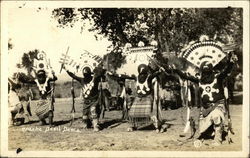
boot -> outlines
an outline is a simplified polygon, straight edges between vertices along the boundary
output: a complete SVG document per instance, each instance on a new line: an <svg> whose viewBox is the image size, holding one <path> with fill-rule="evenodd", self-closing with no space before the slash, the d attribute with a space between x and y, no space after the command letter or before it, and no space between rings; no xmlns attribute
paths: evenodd
<svg viewBox="0 0 250 158"><path fill-rule="evenodd" d="M25 122L28 123L30 122L29 114L25 114L25 117L27 121Z"/></svg>
<svg viewBox="0 0 250 158"><path fill-rule="evenodd" d="M52 127L53 125L53 112L51 111L50 110L48 118L49 120L49 126Z"/></svg>
<svg viewBox="0 0 250 158"><path fill-rule="evenodd" d="M49 124L51 128L53 125L53 116L49 116Z"/></svg>
<svg viewBox="0 0 250 158"><path fill-rule="evenodd" d="M93 119L92 122L95 133L96 132L100 131L100 128L98 124L98 119Z"/></svg>
<svg viewBox="0 0 250 158"><path fill-rule="evenodd" d="M16 121L15 117L16 115L16 113L11 112L10 122L8 123L10 123L9 126L14 126Z"/></svg>
<svg viewBox="0 0 250 158"><path fill-rule="evenodd" d="M88 128L87 120L83 120L83 128L86 129Z"/></svg>
<svg viewBox="0 0 250 158"><path fill-rule="evenodd" d="M88 128L88 117L84 115L83 117L82 115L83 128L86 129Z"/></svg>
<svg viewBox="0 0 250 158"><path fill-rule="evenodd" d="M133 132L135 128L133 127L128 127L127 130L129 132Z"/></svg>
<svg viewBox="0 0 250 158"><path fill-rule="evenodd" d="M212 145L214 146L218 146L222 144L222 127L220 126L215 126L214 128L215 132L214 130L215 137L214 135L214 141Z"/></svg>
<svg viewBox="0 0 250 158"><path fill-rule="evenodd" d="M135 123L134 123L130 124L131 125L127 128L127 132L132 132L138 129L137 128L137 127Z"/></svg>
<svg viewBox="0 0 250 158"><path fill-rule="evenodd" d="M40 126L45 125L46 125L46 123L45 119L41 119L39 123Z"/></svg>
<svg viewBox="0 0 250 158"><path fill-rule="evenodd" d="M151 119L153 122L153 124L155 128L157 133L161 132L160 131L160 123L156 116L152 116Z"/></svg>

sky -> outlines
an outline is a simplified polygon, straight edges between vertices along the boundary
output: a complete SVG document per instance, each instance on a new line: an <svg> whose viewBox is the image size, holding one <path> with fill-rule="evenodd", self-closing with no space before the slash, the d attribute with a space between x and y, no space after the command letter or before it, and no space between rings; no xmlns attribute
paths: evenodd
<svg viewBox="0 0 250 158"><path fill-rule="evenodd" d="M81 33L81 26L79 22L72 28L61 28L57 27L57 23L55 19L51 18L52 9L43 8L37 12L38 8L15 8L13 9L9 9L8 16L8 36L11 41L13 45L13 49L9 50L9 63L11 63L9 69L10 75L17 70L16 63L20 63L23 53L36 49L40 50L45 52L51 62L52 67L58 75L60 68L59 58L63 52L64 54L69 46L69 50L68 54L74 59L78 59L82 51L86 50L91 53L97 55L102 56L107 53L107 47L112 43L105 38L101 40L96 40L93 32L89 32L90 25L86 25Z"/></svg>

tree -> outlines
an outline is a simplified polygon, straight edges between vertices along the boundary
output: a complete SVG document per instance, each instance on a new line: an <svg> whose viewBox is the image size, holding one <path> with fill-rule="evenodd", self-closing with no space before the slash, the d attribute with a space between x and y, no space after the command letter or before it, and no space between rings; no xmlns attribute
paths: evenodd
<svg viewBox="0 0 250 158"><path fill-rule="evenodd" d="M238 48L242 48L242 8L233 8L227 7L229 8L81 8L77 9L73 8L60 8L53 10L52 15L58 22L58 27L64 27L68 26L73 27L76 21L81 21L84 26L86 20L89 20L94 25L89 31L95 31L97 35L101 35L107 37L112 43L115 48L123 46L128 42L135 46L139 41L143 41L147 45L153 40L158 41L158 52L156 55L157 60L161 59L163 51L169 53L173 51L176 55L180 53L182 48L191 41L199 39L201 35L205 34L214 39L226 43L233 42L238 44Z"/></svg>
<svg viewBox="0 0 250 158"><path fill-rule="evenodd" d="M31 73L34 60L35 59L37 59L37 55L40 51L36 49L34 50L33 50L23 54L21 63L18 63L17 66L19 68L23 68L27 70L28 75L30 75L30 73Z"/></svg>
<svg viewBox="0 0 250 158"><path fill-rule="evenodd" d="M122 67L120 66L126 62L125 60L125 56L122 55L122 51L119 49L115 49L109 53L105 54L103 58L103 64L106 69L110 71L112 71L117 70L115 69Z"/></svg>

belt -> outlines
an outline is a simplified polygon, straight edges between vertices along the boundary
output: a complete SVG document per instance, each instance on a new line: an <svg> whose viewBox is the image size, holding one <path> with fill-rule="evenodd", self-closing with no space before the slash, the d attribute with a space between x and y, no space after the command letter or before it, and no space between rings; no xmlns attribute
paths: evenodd
<svg viewBox="0 0 250 158"><path fill-rule="evenodd" d="M85 98L83 99L83 103L88 104L92 102L97 100L98 98L98 96L96 96L89 98Z"/></svg>

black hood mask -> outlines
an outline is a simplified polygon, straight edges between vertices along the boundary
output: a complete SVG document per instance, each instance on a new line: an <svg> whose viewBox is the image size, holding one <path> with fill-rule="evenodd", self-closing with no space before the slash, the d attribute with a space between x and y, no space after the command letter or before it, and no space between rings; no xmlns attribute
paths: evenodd
<svg viewBox="0 0 250 158"><path fill-rule="evenodd" d="M89 67L85 67L82 71L84 78L88 78L91 77L91 69Z"/></svg>
<svg viewBox="0 0 250 158"><path fill-rule="evenodd" d="M148 66L144 64L142 64L138 66L138 70L139 76L138 74L138 79L140 83L144 82L148 75Z"/></svg>
<svg viewBox="0 0 250 158"><path fill-rule="evenodd" d="M210 83L214 80L213 69L213 65L210 63L204 63L201 67L201 81L205 83Z"/></svg>
<svg viewBox="0 0 250 158"><path fill-rule="evenodd" d="M39 70L37 73L37 77L38 81L40 84L44 84L46 80L46 74L44 70Z"/></svg>

